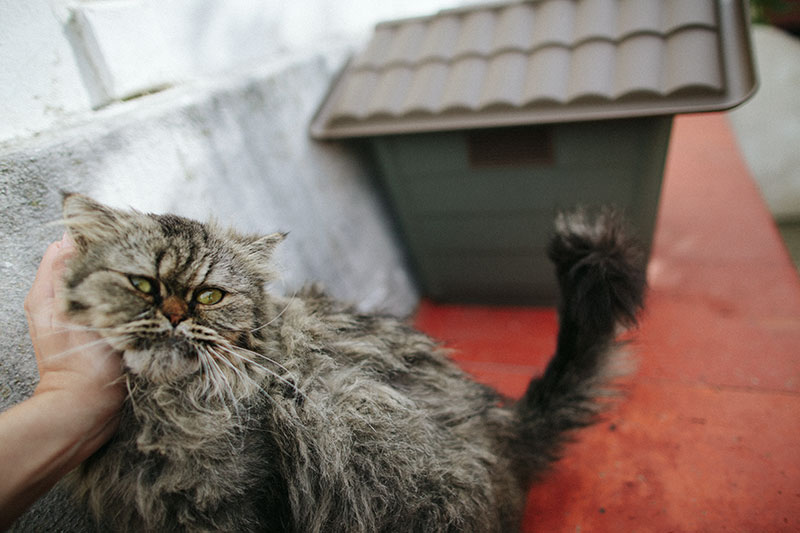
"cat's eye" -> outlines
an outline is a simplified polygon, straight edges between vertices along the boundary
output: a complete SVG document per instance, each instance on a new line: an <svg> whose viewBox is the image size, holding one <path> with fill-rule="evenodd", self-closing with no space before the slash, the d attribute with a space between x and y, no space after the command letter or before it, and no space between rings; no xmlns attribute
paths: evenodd
<svg viewBox="0 0 800 533"><path fill-rule="evenodd" d="M221 301L225 294L222 290L215 288L206 288L201 290L196 294L195 298L196 302L205 305L213 305Z"/></svg>
<svg viewBox="0 0 800 533"><path fill-rule="evenodd" d="M139 276L129 276L129 279L134 288L143 293L149 295L154 294L155 290L156 290L155 283L151 280L147 278Z"/></svg>

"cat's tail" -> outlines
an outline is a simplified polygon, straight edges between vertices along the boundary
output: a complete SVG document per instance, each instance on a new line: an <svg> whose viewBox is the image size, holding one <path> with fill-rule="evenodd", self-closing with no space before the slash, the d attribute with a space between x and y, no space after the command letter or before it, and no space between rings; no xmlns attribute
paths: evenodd
<svg viewBox="0 0 800 533"><path fill-rule="evenodd" d="M558 458L562 445L569 440L571 431L595 422L606 398L613 392L609 387L614 378L623 373L624 349L615 338L624 328L635 326L637 314L642 307L646 283L646 257L641 247L628 233L621 217L609 209L593 217L582 211L559 215L556 221L556 232L550 243L549 256L555 265L561 294L559 309L559 328L556 352L542 376L533 380L517 406L520 423L520 452L526 464L523 468L529 478Z"/></svg>

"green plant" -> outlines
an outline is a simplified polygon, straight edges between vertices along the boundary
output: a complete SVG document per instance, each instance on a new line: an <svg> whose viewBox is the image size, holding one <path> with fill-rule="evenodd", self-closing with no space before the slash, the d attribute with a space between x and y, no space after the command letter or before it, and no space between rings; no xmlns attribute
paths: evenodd
<svg viewBox="0 0 800 533"><path fill-rule="evenodd" d="M751 14L751 18L753 22L763 23L768 22L768 15L773 14L782 13L788 11L790 7L786 0L750 0Z"/></svg>

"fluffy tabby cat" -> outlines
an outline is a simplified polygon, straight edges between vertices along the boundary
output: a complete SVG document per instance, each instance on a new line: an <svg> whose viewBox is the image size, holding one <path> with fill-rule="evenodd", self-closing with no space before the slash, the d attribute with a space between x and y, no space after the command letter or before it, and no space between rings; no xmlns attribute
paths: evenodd
<svg viewBox="0 0 800 533"><path fill-rule="evenodd" d="M591 423L599 412L620 346L614 341L619 325L633 326L645 288L644 256L626 235L618 218L607 212L593 219L580 214L561 216L548 252L556 267L562 293L557 351L543 375L531 382L525 395L516 402L472 380L446 357L437 343L394 318L356 313L313 289L289 298L266 293L265 284L273 278L269 256L285 235L249 236L175 216L115 210L73 193L64 197L64 220L78 248L66 275L65 306L72 321L100 332L122 355L129 394L117 435L70 475L69 482L106 528L131 531L448 532L507 532L518 529L529 484L558 456L571 431Z"/></svg>

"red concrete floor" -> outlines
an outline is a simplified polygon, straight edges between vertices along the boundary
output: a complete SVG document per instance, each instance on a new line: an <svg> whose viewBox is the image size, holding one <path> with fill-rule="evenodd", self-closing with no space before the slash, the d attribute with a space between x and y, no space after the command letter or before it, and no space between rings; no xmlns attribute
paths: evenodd
<svg viewBox="0 0 800 533"><path fill-rule="evenodd" d="M800 281L738 150L724 114L684 116L676 120L671 141L652 260L649 269L650 293L635 343L639 369L626 386L627 398L608 414L603 422L582 432L561 460L531 492L523 532L755 532L800 531ZM479 379L510 395L519 396L531 376L541 372L553 349L557 323L553 309L449 306L423 302L416 316L416 325L456 350L454 357Z"/></svg>

